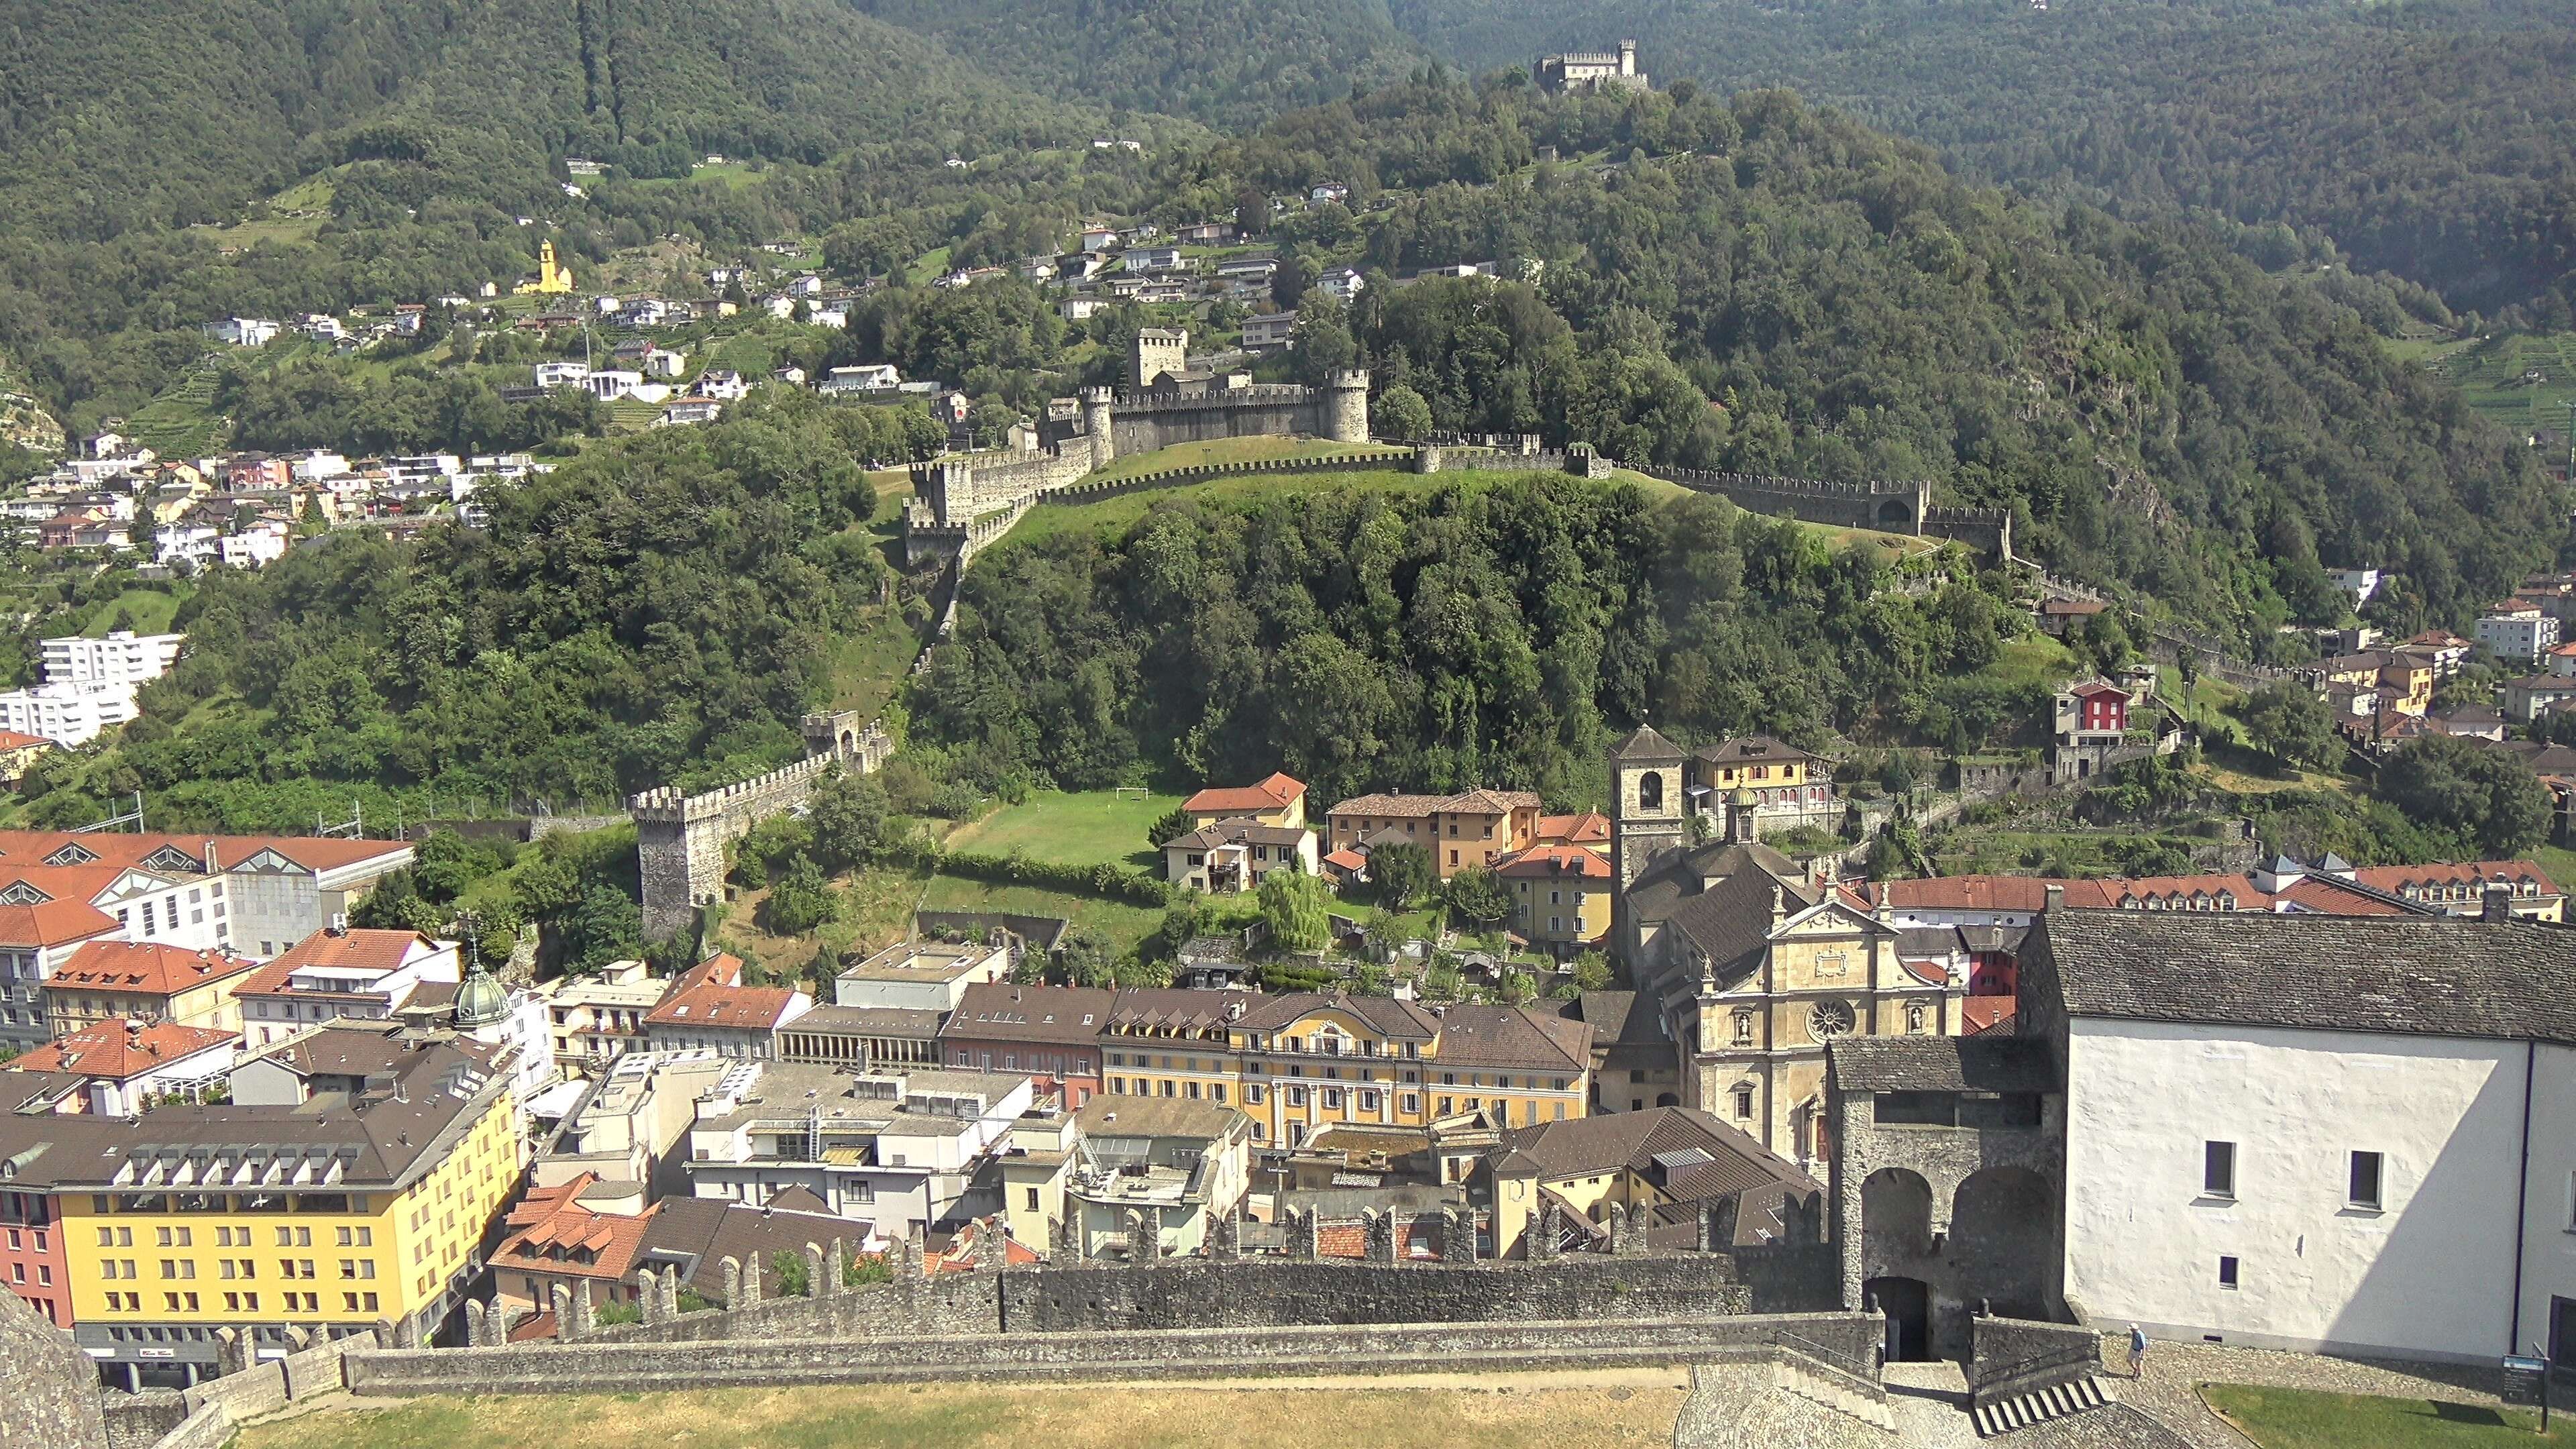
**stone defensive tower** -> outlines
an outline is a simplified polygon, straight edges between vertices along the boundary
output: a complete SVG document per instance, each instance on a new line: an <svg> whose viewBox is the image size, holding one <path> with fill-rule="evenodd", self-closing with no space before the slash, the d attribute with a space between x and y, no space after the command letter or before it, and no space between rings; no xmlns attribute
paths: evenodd
<svg viewBox="0 0 2576 1449"><path fill-rule="evenodd" d="M1080 411L1089 451L1089 467L1096 471L1106 466L1115 456L1113 426L1114 390L1107 387L1088 387L1080 391Z"/></svg>
<svg viewBox="0 0 2576 1449"><path fill-rule="evenodd" d="M1141 328L1131 346L1128 385L1131 390L1141 391L1166 374L1179 375L1187 370L1187 350L1189 335L1186 329Z"/></svg>
<svg viewBox="0 0 2576 1449"><path fill-rule="evenodd" d="M1356 444L1369 442L1368 415L1369 373L1360 369L1340 369L1331 374L1328 383L1323 432L1333 441Z"/></svg>
<svg viewBox="0 0 2576 1449"><path fill-rule="evenodd" d="M801 722L808 758L746 781L689 797L666 785L632 795L628 809L638 828L638 859L644 934L648 940L663 940L686 928L698 909L721 900L726 848L763 820L803 805L828 769L837 764L862 774L873 773L893 751L893 742L879 721L862 721L855 711L808 715Z"/></svg>

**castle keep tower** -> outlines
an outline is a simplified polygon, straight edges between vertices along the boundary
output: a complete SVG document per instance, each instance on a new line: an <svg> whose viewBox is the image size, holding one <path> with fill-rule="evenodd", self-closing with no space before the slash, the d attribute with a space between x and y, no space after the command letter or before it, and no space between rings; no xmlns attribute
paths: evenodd
<svg viewBox="0 0 2576 1449"><path fill-rule="evenodd" d="M1090 387L1080 391L1080 410L1089 450L1089 468L1094 471L1104 468L1115 456L1113 425L1114 391L1106 387Z"/></svg>
<svg viewBox="0 0 2576 1449"><path fill-rule="evenodd" d="M1342 369L1334 372L1329 379L1325 403L1324 432L1334 442L1363 444L1369 441L1368 418L1369 373L1359 369Z"/></svg>
<svg viewBox="0 0 2576 1449"><path fill-rule="evenodd" d="M1131 347L1128 383L1130 389L1142 391L1166 374L1179 375L1187 370L1187 348L1189 335L1186 329L1141 328L1137 334Z"/></svg>

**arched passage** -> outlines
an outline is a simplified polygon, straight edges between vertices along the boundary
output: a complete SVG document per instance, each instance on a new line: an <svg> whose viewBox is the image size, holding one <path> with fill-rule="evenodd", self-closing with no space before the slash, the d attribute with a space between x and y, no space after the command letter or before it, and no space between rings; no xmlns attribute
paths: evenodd
<svg viewBox="0 0 2576 1449"><path fill-rule="evenodd" d="M1864 1262L1874 1267L1926 1256L1931 1252L1932 1193L1926 1178L1908 1168L1883 1168L1871 1174L1862 1184L1861 1201Z"/></svg>
<svg viewBox="0 0 2576 1449"><path fill-rule="evenodd" d="M1904 500L1891 498L1880 503L1876 511L1876 521L1879 528L1887 530L1909 530L1915 521L1912 506Z"/></svg>
<svg viewBox="0 0 2576 1449"><path fill-rule="evenodd" d="M1961 1294L1970 1303L1985 1299L1996 1314L2045 1320L2054 1317L2062 1258L2062 1218L2057 1187L2040 1173L2025 1167L2001 1166L1982 1169L1964 1180L1955 1194L1947 1256L1958 1266Z"/></svg>

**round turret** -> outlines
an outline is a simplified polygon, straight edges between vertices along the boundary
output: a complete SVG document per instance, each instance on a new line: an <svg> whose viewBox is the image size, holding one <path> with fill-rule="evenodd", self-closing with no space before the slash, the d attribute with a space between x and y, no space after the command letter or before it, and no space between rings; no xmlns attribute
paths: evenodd
<svg viewBox="0 0 2576 1449"><path fill-rule="evenodd" d="M1338 369L1328 379L1324 430L1327 437L1337 442L1363 444L1369 441L1368 420L1368 397L1369 375L1365 369Z"/></svg>

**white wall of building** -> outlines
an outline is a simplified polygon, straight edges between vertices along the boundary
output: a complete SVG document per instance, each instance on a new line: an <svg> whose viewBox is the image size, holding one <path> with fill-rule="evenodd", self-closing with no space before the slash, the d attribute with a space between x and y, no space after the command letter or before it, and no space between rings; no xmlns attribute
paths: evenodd
<svg viewBox="0 0 2576 1449"><path fill-rule="evenodd" d="M2066 1291L2101 1323L2140 1323L2152 1336L2486 1362L2504 1351L2511 1318L2523 1136L2525 1045L2506 1041L2081 1019L2069 1031ZM2533 1108L2534 1177L2549 1172L2547 1198L2566 1214L2570 1148L2564 1140L2576 1100L2568 1053L2553 1051ZM2523 1254L2525 1304L2576 1294L2576 1254L2527 1229L2559 1252ZM2351 1152L2384 1153L2382 1206L2375 1211L2347 1203ZM2234 1197L2204 1193L2204 1143L2236 1143ZM2238 1287L2220 1285L2221 1255L2238 1260ZM2544 1099L2561 1115L2537 1116Z"/></svg>
<svg viewBox="0 0 2576 1449"><path fill-rule="evenodd" d="M119 630L100 638L72 636L42 640L42 666L47 683L141 683L164 676L175 662L185 637L181 634L138 635L129 630Z"/></svg>

